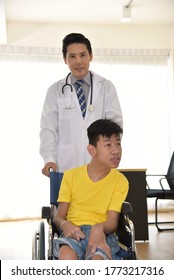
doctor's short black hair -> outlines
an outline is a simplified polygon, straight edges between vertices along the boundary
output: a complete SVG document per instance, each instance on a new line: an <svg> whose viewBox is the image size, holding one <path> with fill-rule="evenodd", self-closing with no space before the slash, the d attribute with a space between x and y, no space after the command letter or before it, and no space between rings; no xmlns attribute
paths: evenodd
<svg viewBox="0 0 174 280"><path fill-rule="evenodd" d="M90 55L92 54L92 49L90 41L82 34L80 33L71 33L67 35L66 35L64 39L63 40L63 45L62 49L63 57L66 58L67 51L67 47L71 44L76 43L80 43L86 45L87 48Z"/></svg>
<svg viewBox="0 0 174 280"><path fill-rule="evenodd" d="M117 123L112 121L113 120L105 119L98 119L100 120L95 121L88 127L87 132L89 143L90 144L96 147L98 140L99 140L99 136L107 137L109 138L114 134L121 137L122 133L123 135L123 130Z"/></svg>

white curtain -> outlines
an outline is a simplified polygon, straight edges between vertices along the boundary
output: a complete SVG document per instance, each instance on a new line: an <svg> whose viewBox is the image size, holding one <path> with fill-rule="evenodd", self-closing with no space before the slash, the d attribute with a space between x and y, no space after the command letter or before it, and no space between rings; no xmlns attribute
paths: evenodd
<svg viewBox="0 0 174 280"><path fill-rule="evenodd" d="M43 104L47 89L55 81L67 75L68 71L67 67L64 63L59 49L41 49L2 47L0 55L0 155L0 168L1 172L0 181L0 219L4 219L20 217L33 217L40 216L41 207L49 204L49 179L40 174L44 163L39 154L39 142L40 118ZM123 112L124 120L123 155L120 168L147 168L147 172L164 173L165 174L173 148L173 104L174 98L172 89L171 68L169 64L170 60L169 51L137 50L94 50L94 60L91 64L91 69L113 81L116 87Z"/></svg>
<svg viewBox="0 0 174 280"><path fill-rule="evenodd" d="M168 166L171 154L174 148L174 135L173 120L174 115L173 111L174 95L172 88L172 80L170 77L170 71L169 62L170 64L169 52L164 50L120 50L105 57L97 57L95 66L94 64L92 68L113 81L117 89L123 112L124 122L123 153L123 155L120 167L127 168L147 168L147 172L151 173L154 172L160 174L167 171Z"/></svg>

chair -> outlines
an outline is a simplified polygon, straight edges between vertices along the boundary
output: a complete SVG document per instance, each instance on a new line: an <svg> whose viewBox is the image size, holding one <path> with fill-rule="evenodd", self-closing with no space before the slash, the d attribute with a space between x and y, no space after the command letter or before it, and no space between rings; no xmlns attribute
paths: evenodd
<svg viewBox="0 0 174 280"><path fill-rule="evenodd" d="M41 221L39 225L38 230L34 232L32 246L32 260L44 260L46 259L51 260L55 259L53 253L53 240L60 234L55 226L53 222L53 217L58 206L57 198L62 178L63 178L63 173L55 172L50 172L50 207L42 207L42 218L47 219L48 229L48 240L47 244L48 248L46 255L45 234L45 222ZM136 259L135 236L134 226L132 222L129 217L133 212L131 204L128 202L124 202L122 206L122 210L120 216L118 229L117 234L119 238L120 245L120 249L118 259Z"/></svg>
<svg viewBox="0 0 174 280"><path fill-rule="evenodd" d="M174 221L165 221L159 222L158 219L158 200L163 199L165 199L174 200L174 152L173 152L168 169L167 174L165 175L152 174L148 174L146 175L147 191L147 197L150 198L156 198L155 203L155 224L158 230L159 231L170 230L174 230L174 228L173 227L161 228L160 229L159 224L163 224L174 223ZM159 178L159 184L160 188L156 189L152 189L151 190L150 185L147 181L147 177L149 177L149 176L153 177L154 176L158 176ZM165 180L169 188L165 188L168 187L165 185L164 187L164 184Z"/></svg>

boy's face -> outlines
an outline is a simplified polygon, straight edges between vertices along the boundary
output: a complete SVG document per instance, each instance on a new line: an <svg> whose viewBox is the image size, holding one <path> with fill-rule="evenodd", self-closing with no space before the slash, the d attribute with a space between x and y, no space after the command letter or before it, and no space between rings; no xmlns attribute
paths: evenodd
<svg viewBox="0 0 174 280"><path fill-rule="evenodd" d="M87 48L85 44L75 43L71 44L67 47L67 49L66 57L64 60L65 62L68 66L73 76L74 76L78 79L82 79L88 72L90 63L92 59L92 54L90 55Z"/></svg>
<svg viewBox="0 0 174 280"><path fill-rule="evenodd" d="M99 141L98 139L97 145L94 149L93 157L98 163L106 166L110 168L117 168L120 162L121 158L122 150L120 136L116 136L115 134L110 137L111 138L100 136L99 137Z"/></svg>

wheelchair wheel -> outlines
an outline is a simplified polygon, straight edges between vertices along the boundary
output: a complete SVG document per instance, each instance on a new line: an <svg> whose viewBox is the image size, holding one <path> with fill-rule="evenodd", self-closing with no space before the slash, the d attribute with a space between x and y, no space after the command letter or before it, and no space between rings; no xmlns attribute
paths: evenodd
<svg viewBox="0 0 174 280"><path fill-rule="evenodd" d="M35 231L32 238L32 260L37 260L37 231Z"/></svg>
<svg viewBox="0 0 174 280"><path fill-rule="evenodd" d="M41 222L39 226L39 230L38 243L38 259L41 260L45 260L45 229L44 222Z"/></svg>
<svg viewBox="0 0 174 280"><path fill-rule="evenodd" d="M37 231L35 231L32 240L32 260L45 260L45 227L44 222L40 222L39 226Z"/></svg>

